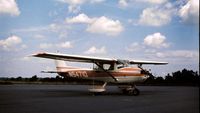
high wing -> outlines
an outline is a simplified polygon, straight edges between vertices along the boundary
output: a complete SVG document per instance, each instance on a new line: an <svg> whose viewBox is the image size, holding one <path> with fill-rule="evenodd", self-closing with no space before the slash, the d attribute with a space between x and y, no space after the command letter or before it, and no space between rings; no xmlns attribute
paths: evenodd
<svg viewBox="0 0 200 113"><path fill-rule="evenodd" d="M110 64L111 63L123 64L124 62L130 64L149 64L160 65L169 64L166 62L151 61L137 60L125 60L117 59L107 58L93 57L87 56L75 55L65 54L55 53L44 52L40 53L34 54L31 56L38 57L46 58L50 59L61 60L75 62L80 62L91 63L95 63L99 62L106 63Z"/></svg>
<svg viewBox="0 0 200 113"><path fill-rule="evenodd" d="M75 55L65 54L55 53L43 52L41 53L34 54L31 56L37 57L48 58L50 59L61 60L75 62L80 62L93 63L97 62L112 63L117 61L115 59L107 58L92 57L86 56Z"/></svg>

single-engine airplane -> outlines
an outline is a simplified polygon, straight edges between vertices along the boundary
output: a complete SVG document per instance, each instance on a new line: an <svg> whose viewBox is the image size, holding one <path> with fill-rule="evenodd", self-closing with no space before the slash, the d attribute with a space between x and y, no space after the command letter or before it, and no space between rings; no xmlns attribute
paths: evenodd
<svg viewBox="0 0 200 113"><path fill-rule="evenodd" d="M144 81L153 74L150 73L150 72L145 69L142 68L142 65L145 64L164 65L169 63L165 62L152 61L132 60L127 60L119 59L105 58L95 57L85 56L75 55L56 53L43 52L35 54L31 56L38 57L46 58L50 59L54 59L56 64L56 71L45 71L48 73L57 73L61 76L67 78L98 81L102 82L102 85L93 86L89 91L95 93L101 93L105 91L106 91L105 86L109 83L113 83L117 85L121 90L124 94L135 95L139 95L140 91L136 88L135 83ZM65 63L65 61L75 62L92 63L94 64L93 69L87 69L68 66ZM132 67L128 65L135 65L134 64L138 66L136 67Z"/></svg>

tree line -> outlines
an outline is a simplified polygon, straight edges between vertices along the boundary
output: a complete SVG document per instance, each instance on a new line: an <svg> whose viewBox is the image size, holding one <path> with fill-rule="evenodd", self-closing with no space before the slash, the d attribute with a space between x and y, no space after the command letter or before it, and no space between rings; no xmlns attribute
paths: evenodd
<svg viewBox="0 0 200 113"><path fill-rule="evenodd" d="M170 74L169 73L164 77L160 77L160 76L158 77L152 76L147 79L146 82L143 83L146 85L184 85L195 86L199 86L200 81L200 77L198 72L197 71L195 72L192 70L182 69L184 70L173 72Z"/></svg>
<svg viewBox="0 0 200 113"><path fill-rule="evenodd" d="M173 72L170 74L168 73L165 77L157 76L159 77L153 76L149 77L144 83L140 83L139 85L176 85L193 86L199 86L200 81L200 77L198 72L197 71L195 72L192 70L182 69L184 70ZM49 82L53 83L57 82L70 83L90 83L93 81L88 81L80 79L81 80L78 80L70 78L64 78L60 76L53 77L49 77L41 78L37 77L37 75L35 75L30 78L22 78L21 76L14 78L15 77L9 78L0 78L0 84L7 83L18 82L25 82L34 83L32 82L38 83L36 82L42 83Z"/></svg>

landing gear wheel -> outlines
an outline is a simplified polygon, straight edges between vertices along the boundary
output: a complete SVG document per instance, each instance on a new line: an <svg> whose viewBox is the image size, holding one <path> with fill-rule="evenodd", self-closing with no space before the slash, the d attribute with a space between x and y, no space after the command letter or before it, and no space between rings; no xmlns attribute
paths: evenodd
<svg viewBox="0 0 200 113"><path fill-rule="evenodd" d="M136 88L135 85L131 85L133 86L121 86L119 87L123 93L124 94L129 95L138 96L140 93L139 89Z"/></svg>
<svg viewBox="0 0 200 113"><path fill-rule="evenodd" d="M132 93L134 96L138 96L140 93L140 92L136 87L133 91L132 89Z"/></svg>
<svg viewBox="0 0 200 113"><path fill-rule="evenodd" d="M128 95L138 96L140 93L140 91L136 88L128 91L127 90L128 94L127 92Z"/></svg>

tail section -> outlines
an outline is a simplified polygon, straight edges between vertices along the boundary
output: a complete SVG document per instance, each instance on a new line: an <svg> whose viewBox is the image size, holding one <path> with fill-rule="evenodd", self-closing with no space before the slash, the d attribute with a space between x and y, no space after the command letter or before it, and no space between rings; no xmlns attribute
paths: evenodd
<svg viewBox="0 0 200 113"><path fill-rule="evenodd" d="M65 61L59 60L55 60L56 68L58 72L61 72L66 70L67 69L67 65L66 65Z"/></svg>
<svg viewBox="0 0 200 113"><path fill-rule="evenodd" d="M70 71L75 69L79 69L79 68L68 66L67 66L65 61L61 60L55 60L55 61L57 72L63 72Z"/></svg>
<svg viewBox="0 0 200 113"><path fill-rule="evenodd" d="M66 61L59 60L55 60L56 67L67 67L66 63L64 62Z"/></svg>

